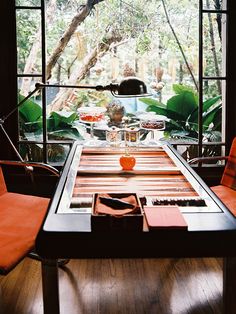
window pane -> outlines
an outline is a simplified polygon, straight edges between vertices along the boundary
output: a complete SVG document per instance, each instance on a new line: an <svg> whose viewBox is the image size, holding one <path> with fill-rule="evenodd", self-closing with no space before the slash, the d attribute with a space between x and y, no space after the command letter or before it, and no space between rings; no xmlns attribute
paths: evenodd
<svg viewBox="0 0 236 314"><path fill-rule="evenodd" d="M197 105L196 95L197 91L198 65L198 39L199 19L198 0L190 1L183 1L179 7L173 1L168 1L167 8L171 22L188 60L188 64L186 64L180 48L169 26L164 12L159 5L159 0L151 1L147 7L145 0L139 1L114 1L100 2L96 7L96 14L88 16L79 26L51 72L50 82L77 84L106 85L112 82L117 83L127 76L136 76L144 80L153 99L158 103L170 108L167 114L174 110L171 119L176 119L176 123L169 124L170 131L178 130L178 135L169 132L170 137L188 135L188 115ZM106 106L112 111L114 107L122 112L122 105L129 122L124 119L129 125L140 125L135 114L139 111L145 111L150 109L147 104L137 99L125 98L121 99L113 98L111 94L84 90L69 91L63 90L57 94L52 90L47 112L60 110L73 113L77 111L78 107L91 105ZM67 6L59 2L51 18L47 20L47 61L51 57L56 46L60 44L60 38L67 29L77 9L72 6L76 3L71 1ZM95 126L95 136L105 139L104 131ZM188 109L183 113L179 114L182 109L182 99L186 100L185 93L189 96L190 105L185 101L183 107ZM111 117L107 113L108 126L120 124L111 121ZM59 132L52 133L48 125L49 137L55 137ZM90 124L85 124L88 135L90 131ZM191 137L197 138L195 132ZM80 121L75 120L76 123L81 125ZM56 125L59 131L60 125Z"/></svg>
<svg viewBox="0 0 236 314"><path fill-rule="evenodd" d="M47 110L47 122L48 140L74 140L81 141L89 137L89 125L84 124L79 121L79 116L77 112L77 108L83 105L86 106L89 96L88 97L89 91L83 89L81 99L78 95L80 92L80 90L72 89L66 89L67 93L63 103L63 108L59 107L57 101L60 96L60 92L64 92L65 89L61 89L53 87L46 88Z"/></svg>
<svg viewBox="0 0 236 314"><path fill-rule="evenodd" d="M54 144L47 144L47 151L48 163L55 166L60 165L64 163L70 150L71 146L72 145L62 144L56 144L52 143ZM32 143L29 144L24 142L23 144L21 141L20 146L20 153L24 160L42 162L44 158L43 157L43 146L42 144Z"/></svg>
<svg viewBox="0 0 236 314"><path fill-rule="evenodd" d="M15 3L16 6L40 6L41 4L41 0L16 0Z"/></svg>
<svg viewBox="0 0 236 314"><path fill-rule="evenodd" d="M222 40L222 29L224 32L224 25L226 21L226 14L204 14L203 25L203 53L204 61L203 68L204 76L225 76L224 57L225 59L224 51L225 47L223 47Z"/></svg>
<svg viewBox="0 0 236 314"><path fill-rule="evenodd" d="M53 165L55 166L55 165L64 163L70 150L70 145L58 144L48 144L47 146L48 162Z"/></svg>
<svg viewBox="0 0 236 314"><path fill-rule="evenodd" d="M40 10L28 10L22 9L16 11L17 35L17 46L18 54L17 52L18 74L37 74L42 72L41 63L42 54L41 51L41 14Z"/></svg>
<svg viewBox="0 0 236 314"><path fill-rule="evenodd" d="M23 159L27 161L30 161L43 162L43 145L41 144L34 144L20 143L20 153Z"/></svg>
<svg viewBox="0 0 236 314"><path fill-rule="evenodd" d="M21 140L36 141L42 141L43 137L42 124L42 110L41 93L37 91L32 97L22 104L19 108L19 122L20 138ZM18 78L18 87L19 93L18 98L18 102L22 101L28 93L34 89L35 79L33 78ZM29 88L27 88L27 93L24 93L24 90L22 88L23 84L21 83L26 80L25 84L29 84Z"/></svg>
<svg viewBox="0 0 236 314"><path fill-rule="evenodd" d="M203 7L204 9L217 10L225 10L227 6L227 0L204 0L203 3Z"/></svg>
<svg viewBox="0 0 236 314"><path fill-rule="evenodd" d="M222 99L224 98L225 88L225 81L215 80L203 80L203 93L204 91L203 98L203 130L204 140L208 142L222 142L222 127L223 123L222 118Z"/></svg>
<svg viewBox="0 0 236 314"><path fill-rule="evenodd" d="M74 81L105 85L111 82L118 82L126 76L137 76L144 80L151 92L159 96L161 92L165 101L173 92L172 84L178 83L192 85L193 81L184 60L179 47L167 22L165 14L159 7L160 2L156 0L146 6L146 1L115 1L101 2L96 7L96 16L90 15L80 24L66 48L61 55L59 61L53 69L50 80L63 82ZM190 3L185 1L178 6L169 0L167 7L173 27L187 56L189 67L196 78L198 74L198 0L194 0ZM70 5L64 6L59 2L52 18L47 22L47 35L48 61L51 56L55 47L60 43L60 38L68 27L76 10L71 1ZM108 43L104 48L103 42ZM160 81L165 87L161 86Z"/></svg>

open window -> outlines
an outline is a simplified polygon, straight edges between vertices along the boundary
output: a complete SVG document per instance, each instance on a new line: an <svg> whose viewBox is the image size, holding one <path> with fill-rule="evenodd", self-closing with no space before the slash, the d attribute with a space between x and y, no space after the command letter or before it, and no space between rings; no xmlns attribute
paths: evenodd
<svg viewBox="0 0 236 314"><path fill-rule="evenodd" d="M218 155L225 140L227 79L227 21L228 14L226 1L209 0L185 2L177 5L172 1L151 1L147 7L144 1L100 1L92 7L86 6L86 1L82 4L78 1L30 0L15 0L18 54L17 58L18 68L18 82L19 100L33 89L36 81L65 84L107 84L118 81L126 76L137 76L144 80L152 96L144 99L118 99L105 92L96 92L85 90L51 88L36 94L19 109L19 136L21 152L27 159L55 163L64 161L73 140L83 140L89 136L89 126L79 121L77 110L81 105L107 106L109 113L106 121L111 122L113 110L120 111L126 126L137 126L139 122L137 113L151 111L167 118L165 130L158 133L159 138L170 141L187 160L199 156ZM105 129L101 127L96 130L96 136L105 139ZM144 131L143 137L148 136Z"/></svg>

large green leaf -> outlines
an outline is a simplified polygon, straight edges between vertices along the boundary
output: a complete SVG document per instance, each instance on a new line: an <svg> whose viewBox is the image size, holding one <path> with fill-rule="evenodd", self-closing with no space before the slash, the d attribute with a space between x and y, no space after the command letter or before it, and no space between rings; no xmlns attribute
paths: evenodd
<svg viewBox="0 0 236 314"><path fill-rule="evenodd" d="M213 108L209 110L205 113L203 115L203 125L204 129L209 127L210 124L215 122L212 121L216 120L215 121L219 120L219 117L216 116L219 115L221 116L221 112L222 106L223 105L219 104Z"/></svg>
<svg viewBox="0 0 236 314"><path fill-rule="evenodd" d="M182 92L182 93L172 97L167 101L167 107L166 105L167 110L170 110L179 114L183 116L185 121L186 121L189 115L196 109L198 104L197 103L196 99L193 93L188 91L187 91Z"/></svg>
<svg viewBox="0 0 236 314"><path fill-rule="evenodd" d="M40 118L36 121L31 122L27 122L23 121L21 122L24 127L25 131L36 132L40 130L42 130L43 126L43 122L42 117L41 115Z"/></svg>
<svg viewBox="0 0 236 314"><path fill-rule="evenodd" d="M38 120L42 115L42 109L39 104L30 99L29 99L23 103L19 108L19 111L22 118L25 122L34 122ZM19 96L19 101L22 101L24 98L24 96L20 95Z"/></svg>
<svg viewBox="0 0 236 314"><path fill-rule="evenodd" d="M77 117L77 114L74 112L61 111L55 112L56 111L52 112L51 111L50 118L50 125L54 124L54 128L56 129L59 125L67 124L71 124Z"/></svg>
<svg viewBox="0 0 236 314"><path fill-rule="evenodd" d="M157 100L152 98L144 97L146 98L140 98L138 99L149 106L152 105L157 106L163 108L164 108L167 106Z"/></svg>
<svg viewBox="0 0 236 314"><path fill-rule="evenodd" d="M212 106L216 104L221 98L220 94L219 96L214 97L207 100L203 102L203 112L207 112L210 108ZM188 122L198 123L198 106L190 115L188 119Z"/></svg>
<svg viewBox="0 0 236 314"><path fill-rule="evenodd" d="M210 107L217 103L219 99L220 100L221 99L221 95L219 95L212 98L208 99L207 100L203 102L203 111L207 111Z"/></svg>
<svg viewBox="0 0 236 314"><path fill-rule="evenodd" d="M214 116L213 120L214 128L213 126L213 131L217 131L221 132L222 126L222 107L219 107Z"/></svg>
<svg viewBox="0 0 236 314"><path fill-rule="evenodd" d="M192 87L190 86L179 84L173 84L172 89L173 87L173 89L176 94L180 94L187 91L187 92L191 92L191 93L195 94L195 93Z"/></svg>
<svg viewBox="0 0 236 314"><path fill-rule="evenodd" d="M184 120L184 116L183 116L177 112L170 110L167 109L166 106L162 104L156 100L151 98L141 98L140 101L141 101L148 105L147 109L146 110L150 112L154 112L159 115L163 115L170 119L177 121L181 121Z"/></svg>
<svg viewBox="0 0 236 314"><path fill-rule="evenodd" d="M183 130L184 126L182 124L170 119L170 120L166 122L166 126L165 129L166 131L179 130Z"/></svg>

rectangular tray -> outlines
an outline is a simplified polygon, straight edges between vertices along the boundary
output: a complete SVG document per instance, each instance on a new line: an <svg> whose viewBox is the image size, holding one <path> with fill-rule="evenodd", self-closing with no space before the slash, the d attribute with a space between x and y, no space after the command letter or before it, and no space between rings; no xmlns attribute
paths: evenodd
<svg viewBox="0 0 236 314"><path fill-rule="evenodd" d="M139 209L138 213L130 214L125 214L127 215L117 217L112 215L106 214L99 214L95 213L95 206L97 199L100 194L96 192L93 197L92 213L91 218L91 227L93 231L143 231L143 212L141 204L139 199L136 193L109 193L108 195L113 198L121 199L130 195L134 195Z"/></svg>

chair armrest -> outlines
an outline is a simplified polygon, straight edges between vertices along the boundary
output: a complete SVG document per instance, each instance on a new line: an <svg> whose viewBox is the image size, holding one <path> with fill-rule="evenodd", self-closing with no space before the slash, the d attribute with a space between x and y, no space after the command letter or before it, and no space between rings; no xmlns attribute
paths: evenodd
<svg viewBox="0 0 236 314"><path fill-rule="evenodd" d="M34 167L36 168L40 168L45 169L54 174L54 175L59 177L60 176L60 172L55 168L50 165L42 163L34 162L28 162L14 161L0 160L0 165L18 166L25 167L27 170L32 171Z"/></svg>
<svg viewBox="0 0 236 314"><path fill-rule="evenodd" d="M208 162L215 161L224 160L228 160L228 156L213 156L211 157L200 157L192 159L189 162L188 160L188 164L192 165L191 164L199 163Z"/></svg>

